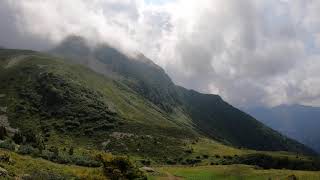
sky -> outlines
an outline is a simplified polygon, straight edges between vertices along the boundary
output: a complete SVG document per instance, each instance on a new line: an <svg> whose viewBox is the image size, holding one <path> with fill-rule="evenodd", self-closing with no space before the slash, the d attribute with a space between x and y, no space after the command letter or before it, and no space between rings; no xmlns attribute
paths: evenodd
<svg viewBox="0 0 320 180"><path fill-rule="evenodd" d="M42 50L50 49L69 35L80 35L89 39L94 43L106 42L124 51L133 52L141 52L165 69L176 84L205 93L219 94L227 101L239 107L274 106L285 104L300 104L316 106L320 105L320 0L166 0L38 0L0 0L0 46L15 48Z"/></svg>

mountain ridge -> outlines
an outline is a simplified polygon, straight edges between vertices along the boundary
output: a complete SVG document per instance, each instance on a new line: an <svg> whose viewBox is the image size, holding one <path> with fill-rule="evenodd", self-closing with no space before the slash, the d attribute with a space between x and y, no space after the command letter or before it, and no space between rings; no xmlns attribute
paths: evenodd
<svg viewBox="0 0 320 180"><path fill-rule="evenodd" d="M103 63L107 68L121 77L125 77L125 83L131 88L139 94L143 96L168 114L182 113L187 115L187 119L199 130L203 133L212 137L239 147L244 147L262 150L262 149L273 150L286 150L287 143L292 144L288 146L295 146L296 141L287 139L282 135L260 123L250 116L233 107L227 103L223 101L221 97L217 95L202 94L195 91L186 89L175 85L163 69L153 63L142 63L146 61L135 60L125 55L118 50L107 45L99 45L91 50L89 56L93 59ZM77 59L77 55L69 51L65 54L66 46L63 44L68 44L70 40L73 41L73 38L65 40L50 53L64 57ZM244 131L249 131L253 133L251 137L246 136L242 137ZM268 143L262 143L252 137L259 137ZM215 104L221 102L224 108L215 107ZM133 78L133 81L127 81L127 78ZM259 131L265 131L264 135ZM211 101L206 102L207 99L211 99ZM248 125L243 127L242 123ZM145 62L152 62L150 59ZM95 70L95 67L88 67ZM101 73L108 76L108 73ZM202 98L201 102L197 100ZM278 139L276 142L272 139ZM233 113L238 115L232 116ZM218 110L212 113L215 109Z"/></svg>
<svg viewBox="0 0 320 180"><path fill-rule="evenodd" d="M320 112L320 108L318 107L309 106L303 105L296 104L292 105L282 105L270 108L262 108L264 107L249 109L246 111L262 122L292 138L294 138L303 143L311 147L320 152L320 148L318 145L320 141L320 137L318 136L318 132L317 128L319 124Z"/></svg>

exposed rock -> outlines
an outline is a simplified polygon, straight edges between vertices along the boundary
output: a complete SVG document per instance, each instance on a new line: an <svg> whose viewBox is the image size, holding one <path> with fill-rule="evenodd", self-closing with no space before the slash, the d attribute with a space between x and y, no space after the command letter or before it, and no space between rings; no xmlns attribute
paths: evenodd
<svg viewBox="0 0 320 180"><path fill-rule="evenodd" d="M116 139L120 139L124 138L136 136L133 134L129 133L115 132L114 132L109 136L115 138Z"/></svg>
<svg viewBox="0 0 320 180"><path fill-rule="evenodd" d="M149 167L143 167L141 168L140 169L140 170L145 171L151 173L155 172L155 170L153 168Z"/></svg>

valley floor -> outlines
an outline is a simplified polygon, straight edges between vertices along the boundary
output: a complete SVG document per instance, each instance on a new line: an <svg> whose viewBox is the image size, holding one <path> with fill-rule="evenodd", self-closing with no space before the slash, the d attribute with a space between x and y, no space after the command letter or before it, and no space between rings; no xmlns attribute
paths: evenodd
<svg viewBox="0 0 320 180"><path fill-rule="evenodd" d="M243 180L293 180L296 178L300 180L320 180L320 172L303 171L283 170L273 170L275 169L267 170L259 170L252 166L242 165L215 165L213 166L200 166L196 167L180 166L168 166L155 168L155 173L148 173L148 179L153 180L181 180L183 179L190 180Z"/></svg>
<svg viewBox="0 0 320 180"><path fill-rule="evenodd" d="M249 180L286 180L290 179L294 180L296 178L300 180L320 180L320 171L304 171L282 170L277 170L273 169L267 170L258 169L254 166L242 165L234 165L190 166L176 166L158 166L151 168L154 172L146 173L149 180L212 180L226 179L229 180L238 180L242 179ZM42 179L54 178L59 179L83 179L88 180L93 179L100 180L107 179L103 174L102 168L93 168L70 165L66 165L55 163L39 158L35 158L30 156L22 155L12 152L6 150L0 149L0 179L19 179L36 177ZM9 156L9 160L5 158Z"/></svg>

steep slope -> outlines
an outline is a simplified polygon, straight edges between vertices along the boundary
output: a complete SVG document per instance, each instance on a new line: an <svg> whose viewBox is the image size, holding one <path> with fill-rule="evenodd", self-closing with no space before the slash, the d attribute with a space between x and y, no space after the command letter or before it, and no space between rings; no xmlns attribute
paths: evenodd
<svg viewBox="0 0 320 180"><path fill-rule="evenodd" d="M63 60L39 53L30 51L8 50L0 50L0 94L5 95L0 98L1 107L6 107L6 116L10 126L25 132L31 131L35 134L40 134L48 145L80 146L109 151L165 159L162 157L175 157L183 154L186 148L185 142L194 140L198 135L191 127L185 126L149 101L122 82L111 79L96 73L82 66L68 63Z"/></svg>
<svg viewBox="0 0 320 180"><path fill-rule="evenodd" d="M187 109L195 123L200 129L212 137L217 138L221 140L225 140L234 146L243 147L260 150L273 150L298 151L304 149L304 146L294 141L289 139L264 125L249 115L233 107L222 100L219 96L202 94L197 92L184 90L185 94L184 99L187 104Z"/></svg>
<svg viewBox="0 0 320 180"><path fill-rule="evenodd" d="M103 74L107 77L116 80L125 84L136 93L140 95L156 106L167 116L172 118L173 122L178 123L186 127L190 127L198 132L226 143L236 146L261 150L280 150L313 153L313 151L293 140L287 138L260 123L250 116L233 107L222 100L219 96L202 94L176 86L173 83L166 73L158 66L153 63L142 55L138 55L134 57L127 56L116 49L106 45L99 45L89 48L86 44L85 40L79 37L70 37L63 42L58 47L51 51L53 54L72 59L76 62L87 65L92 69ZM81 49L87 46L88 54L79 56L73 49ZM79 48L75 48L70 45L80 44ZM68 51L69 46L73 47Z"/></svg>
<svg viewBox="0 0 320 180"><path fill-rule="evenodd" d="M320 152L320 136L318 128L320 124L320 108L300 105L284 105L271 108L257 108L249 109L248 112L262 122L284 134L301 142L311 147Z"/></svg>
<svg viewBox="0 0 320 180"><path fill-rule="evenodd" d="M125 81L127 85L162 109L168 112L172 111L173 106L179 105L179 99L174 84L164 70L158 66L141 54L133 55L136 57L130 57L114 48L105 44L99 45L95 48L91 48L86 45L86 42L83 38L75 36L70 36L57 47L51 51L51 53L72 59L76 62L82 64L89 66L92 69L107 76L124 81Z"/></svg>

